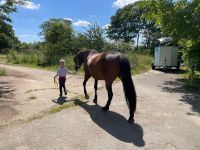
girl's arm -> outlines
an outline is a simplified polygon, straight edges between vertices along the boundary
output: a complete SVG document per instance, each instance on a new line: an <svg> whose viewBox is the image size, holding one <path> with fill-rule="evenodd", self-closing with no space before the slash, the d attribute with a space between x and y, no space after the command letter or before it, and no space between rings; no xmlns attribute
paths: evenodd
<svg viewBox="0 0 200 150"><path fill-rule="evenodd" d="M56 80L56 76L57 78L59 74L59 70L58 68L56 75L54 77L54 83Z"/></svg>
<svg viewBox="0 0 200 150"><path fill-rule="evenodd" d="M77 72L73 72L68 69L67 68L67 72L70 74L75 74Z"/></svg>

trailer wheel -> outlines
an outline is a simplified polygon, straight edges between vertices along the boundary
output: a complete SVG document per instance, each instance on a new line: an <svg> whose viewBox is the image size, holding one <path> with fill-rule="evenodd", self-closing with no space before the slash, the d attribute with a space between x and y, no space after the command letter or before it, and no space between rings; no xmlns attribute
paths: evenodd
<svg viewBox="0 0 200 150"><path fill-rule="evenodd" d="M179 64L176 68L178 69L175 70L179 71L180 69L180 65Z"/></svg>
<svg viewBox="0 0 200 150"><path fill-rule="evenodd" d="M152 70L155 70L155 67L153 63L152 64Z"/></svg>
<svg viewBox="0 0 200 150"><path fill-rule="evenodd" d="M181 70L180 69L180 62L178 62L176 69L177 67L177 71Z"/></svg>

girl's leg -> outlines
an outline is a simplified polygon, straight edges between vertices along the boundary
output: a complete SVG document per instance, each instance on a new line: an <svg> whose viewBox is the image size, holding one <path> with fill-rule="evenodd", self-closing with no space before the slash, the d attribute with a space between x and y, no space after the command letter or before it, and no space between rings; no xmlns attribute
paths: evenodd
<svg viewBox="0 0 200 150"><path fill-rule="evenodd" d="M62 96L62 82L63 81L59 80L59 84L60 96Z"/></svg>
<svg viewBox="0 0 200 150"><path fill-rule="evenodd" d="M65 95L67 95L66 87L65 84L66 80L63 80L63 87Z"/></svg>

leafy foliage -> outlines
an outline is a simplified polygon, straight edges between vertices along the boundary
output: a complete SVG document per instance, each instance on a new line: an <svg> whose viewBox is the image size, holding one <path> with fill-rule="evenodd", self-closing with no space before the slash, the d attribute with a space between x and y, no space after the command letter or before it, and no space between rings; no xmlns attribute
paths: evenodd
<svg viewBox="0 0 200 150"><path fill-rule="evenodd" d="M74 38L74 42L75 46L74 45L75 52L78 49L82 48L95 49L99 51L101 51L103 48L105 43L104 34L104 30L96 23L92 23L92 24L87 27L89 28L86 28L86 32L84 33L77 33Z"/></svg>
<svg viewBox="0 0 200 150"><path fill-rule="evenodd" d="M0 76L2 76L6 75L6 70L1 68L0 69Z"/></svg>
<svg viewBox="0 0 200 150"><path fill-rule="evenodd" d="M18 39L16 38L14 34L14 30L13 30L11 25L10 24L12 21L9 15L12 13L17 11L16 6L16 4L24 4L22 3L26 1L24 0L22 1L6 0L4 4L0 5L0 37L0 52L3 52L12 47L16 44L19 43Z"/></svg>
<svg viewBox="0 0 200 150"><path fill-rule="evenodd" d="M137 51L139 46L139 41L140 35L144 35L142 36L147 40L144 40L144 44L145 44L147 48L152 48L156 39L161 36L160 28L156 25L154 20L147 19L145 15L143 14L148 14L150 8L145 5L147 4L142 1L139 1L132 4L130 4L121 9L118 10L115 15L111 17L111 25L108 30L108 36L110 39L117 40L121 40L125 42L129 42L133 41L134 38L137 38Z"/></svg>
<svg viewBox="0 0 200 150"><path fill-rule="evenodd" d="M175 1L169 0L146 0L146 4L150 11L146 16L148 19L156 21L157 25L161 26L162 31L163 33L172 37L178 42L180 47L181 47L182 54L184 61L188 68L191 74L192 77L193 75L195 70L199 69L200 59L200 51L199 53L200 45L200 17L199 19L200 13L200 5L199 0L194 0L190 1L184 0L179 0Z"/></svg>
<svg viewBox="0 0 200 150"><path fill-rule="evenodd" d="M69 20L59 19L50 19L42 24L41 27L42 31L41 33L44 37L45 42L43 48L43 53L45 57L45 59L44 63L47 64L52 64L56 62L63 56L72 52L72 41L73 31L71 26L71 22Z"/></svg>

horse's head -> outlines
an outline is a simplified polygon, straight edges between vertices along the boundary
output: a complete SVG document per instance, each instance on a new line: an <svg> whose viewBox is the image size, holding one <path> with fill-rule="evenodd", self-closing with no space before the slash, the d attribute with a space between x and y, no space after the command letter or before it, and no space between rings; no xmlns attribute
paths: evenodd
<svg viewBox="0 0 200 150"><path fill-rule="evenodd" d="M93 49L89 49L87 50L81 50L78 52L77 53L74 58L75 65L75 69L77 72L80 67L81 67L82 63L84 63L84 62L90 54L97 53L97 51Z"/></svg>
<svg viewBox="0 0 200 150"><path fill-rule="evenodd" d="M81 66L84 61L85 58L84 57L85 54L84 51L80 51L75 55L74 60L75 66L75 70L78 71L78 70Z"/></svg>

